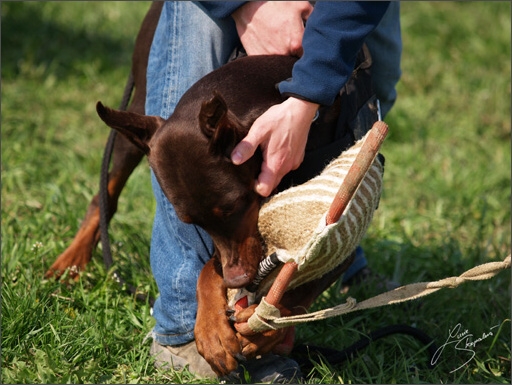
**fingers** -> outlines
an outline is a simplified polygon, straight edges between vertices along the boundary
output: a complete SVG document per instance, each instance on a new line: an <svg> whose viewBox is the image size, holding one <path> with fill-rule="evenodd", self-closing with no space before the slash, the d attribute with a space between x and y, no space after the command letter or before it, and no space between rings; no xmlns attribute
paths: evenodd
<svg viewBox="0 0 512 385"><path fill-rule="evenodd" d="M284 156L279 157L278 155L268 156L268 152L264 147L264 160L261 166L260 174L255 184L255 191L260 195L267 198L277 186L284 175L288 172L298 167L301 163L304 157L304 153L295 158L287 158ZM250 131L247 137L236 146L231 155L232 164L239 165L243 163L253 156L256 150L261 143L261 140L253 137Z"/></svg>
<svg viewBox="0 0 512 385"><path fill-rule="evenodd" d="M286 329L278 329L255 334L251 336L242 335L239 333L237 337L242 347L242 354L247 358L251 358L257 355L263 354L267 353L271 351L278 345L282 342L286 335Z"/></svg>
<svg viewBox="0 0 512 385"><path fill-rule="evenodd" d="M231 154L231 161L236 165L242 164L252 157L261 144L264 160L261 166L261 172L255 184L255 191L262 196L269 196L272 191L277 185L280 180L288 170L283 170L281 166L283 162L271 156L268 160L268 143L267 139L269 131L260 129L261 125L257 120L247 135L234 149Z"/></svg>
<svg viewBox="0 0 512 385"><path fill-rule="evenodd" d="M289 172L298 168L301 164L304 158L305 153L303 148L297 148L292 150L278 154L271 155L264 153L264 160L262 164L260 173L255 185L255 191L260 195L267 198L277 186L285 175Z"/></svg>
<svg viewBox="0 0 512 385"><path fill-rule="evenodd" d="M249 326L247 321L254 313L257 306L258 305L254 304L249 307L236 312L237 313L233 316L234 320L234 326L238 333L242 335L247 336L256 334Z"/></svg>
<svg viewBox="0 0 512 385"><path fill-rule="evenodd" d="M254 304L246 308L236 311L234 318L235 322L239 323L240 322L246 322L254 313L258 305Z"/></svg>
<svg viewBox="0 0 512 385"><path fill-rule="evenodd" d="M257 306L256 304L247 308L237 311L234 316L235 320L234 326L237 332L236 336L242 349L242 353L245 357L249 358L272 351L284 353L289 353L293 346L293 342L295 334L295 327L273 330L269 330L262 332L254 332L249 326L247 321L254 313ZM279 305L281 314L286 316L291 314L291 311Z"/></svg>
<svg viewBox="0 0 512 385"><path fill-rule="evenodd" d="M252 157L259 146L262 150L263 160L260 174L255 185L256 192L265 197L269 196L284 175L300 166L304 158L306 144L311 122L319 106L320 105L291 97L280 104L272 106L268 110L255 120L246 137L236 146L231 155L232 162L236 165L240 165Z"/></svg>
<svg viewBox="0 0 512 385"><path fill-rule="evenodd" d="M302 10L301 15L303 20L306 22L313 11L314 8L312 4L308 1L303 1L305 2L300 2L302 7Z"/></svg>
<svg viewBox="0 0 512 385"><path fill-rule="evenodd" d="M246 138L236 145L231 154L231 160L234 165L239 165L245 162L254 155L259 143L255 143L255 140L250 136L251 132L250 131Z"/></svg>
<svg viewBox="0 0 512 385"><path fill-rule="evenodd" d="M266 162L263 162L260 174L256 182L255 186L255 190L260 196L267 197L271 194L273 190L277 185L278 176L275 170L271 169Z"/></svg>
<svg viewBox="0 0 512 385"><path fill-rule="evenodd" d="M232 14L240 39L248 55L273 54L301 56L303 51L302 46L302 40L304 32L304 23L310 15L314 8L308 1L296 1L258 2L254 1L252 2L247 2Z"/></svg>
<svg viewBox="0 0 512 385"><path fill-rule="evenodd" d="M247 336L255 335L256 334L249 326L247 322L244 322L240 323L235 323L234 326L237 331L240 335Z"/></svg>

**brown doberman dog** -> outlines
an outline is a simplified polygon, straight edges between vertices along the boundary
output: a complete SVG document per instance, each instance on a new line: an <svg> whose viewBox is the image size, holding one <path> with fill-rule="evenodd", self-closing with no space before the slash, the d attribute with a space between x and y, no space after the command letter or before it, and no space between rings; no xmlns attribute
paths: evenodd
<svg viewBox="0 0 512 385"><path fill-rule="evenodd" d="M248 358L271 351L285 336L286 328L244 337L237 333L226 314L227 308L226 288L244 287L252 281L264 252L258 229L258 214L262 198L254 192L254 184L260 170L262 158L259 152L244 164L236 166L230 161L230 154L235 145L245 136L255 119L270 107L284 100L274 85L290 77L295 58L283 56L253 56L236 59L202 78L183 95L174 112L167 120L154 116L144 116L145 78L149 49L161 9L161 3L154 2L144 20L136 42L132 69L135 85L135 94L128 111L118 111L97 103L97 113L106 124L121 133L115 143L113 167L109 175L108 193L111 217L115 211L118 197L128 177L145 154L164 192L182 221L198 225L207 231L214 241L215 249L214 257L206 264L200 275L197 288L198 308L195 333L198 349L218 375L224 375L235 369L242 355ZM340 141L348 145L353 141L352 131L347 128L344 136L334 129L341 120L348 122L355 118L358 108L348 108L342 97L334 106L321 112L311 131L303 167L282 182L282 186L301 182L301 169L306 169L305 176L319 172L329 157L328 145L335 141L333 157L341 152ZM89 207L86 217L73 242L48 270L47 276L58 275L74 265L81 271L90 260L92 251L99 240L99 219L98 196L95 196ZM317 296L333 283L352 261L350 257L341 265L321 278L286 293L281 302L282 315L296 314L308 308ZM369 67L369 62L364 61L358 66L364 73ZM369 95L366 91L358 94L357 99L366 101ZM308 153L314 158L321 153L322 162L309 161ZM353 111L352 116L340 117L340 111ZM314 162L316 169L309 168Z"/></svg>
<svg viewBox="0 0 512 385"><path fill-rule="evenodd" d="M249 56L232 61L202 78L185 93L169 119L114 110L97 103L97 113L107 125L121 133L147 155L150 165L164 192L182 221L199 225L212 237L215 247L214 257L205 266L200 275L197 289L198 309L195 333L198 348L217 373L225 374L237 367L236 359L242 351L249 357L269 351L284 337L285 330L271 331L263 335L237 337L226 315L227 305L226 288L242 287L252 282L264 252L258 229L258 214L262 198L254 190L254 184L259 173L262 159L259 153L240 166L234 165L229 158L233 148L247 133L255 119L273 105L282 102L283 98L274 85L290 76L296 58L285 56ZM289 294L283 304L283 312L290 314L299 309L307 308L315 298L339 276L341 269L337 269L320 280L306 284L297 291Z"/></svg>

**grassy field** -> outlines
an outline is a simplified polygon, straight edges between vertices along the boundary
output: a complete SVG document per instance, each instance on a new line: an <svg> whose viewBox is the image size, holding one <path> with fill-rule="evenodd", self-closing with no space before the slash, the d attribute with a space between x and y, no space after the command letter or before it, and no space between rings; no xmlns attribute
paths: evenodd
<svg viewBox="0 0 512 385"><path fill-rule="evenodd" d="M190 383L192 379L188 372L157 371L149 354L149 342L143 339L154 325L149 306L122 292L102 265L100 249L79 281L66 285L43 280L43 273L70 242L98 185L101 156L108 132L93 110L98 99L110 106L118 106L129 69L134 38L149 2L2 2L2 131L2 220L2 313L1 327L2 383ZM476 265L504 259L510 252L511 100L511 6L509 2L420 2L402 4L403 72L397 104L386 119L391 131L382 150L386 157L385 184L380 206L363 244L373 269L405 284L455 276ZM511 383L510 271L504 271L491 280L464 284L455 289L445 289L415 303L370 310L298 327L297 342L341 349L378 328L399 323L419 327L442 345L454 330L474 336L469 351L458 350L453 343L445 347L434 370L427 367L429 358L423 345L407 336L393 336L376 342L340 366L318 362L307 378L307 383ZM143 291L158 295L147 259L154 206L147 165L145 161L136 170L120 200L119 209L111 227L115 261L126 279ZM343 302L345 298L334 285L315 305L315 310ZM360 301L373 293L372 289L354 289L349 294Z"/></svg>

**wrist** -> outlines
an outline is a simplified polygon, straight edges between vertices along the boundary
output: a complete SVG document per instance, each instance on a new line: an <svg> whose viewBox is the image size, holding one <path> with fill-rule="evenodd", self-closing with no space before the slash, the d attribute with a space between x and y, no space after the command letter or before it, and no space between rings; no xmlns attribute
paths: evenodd
<svg viewBox="0 0 512 385"><path fill-rule="evenodd" d="M235 10L231 15L231 16L238 28L246 25L253 18L254 14L257 10L265 1L247 1L247 2Z"/></svg>
<svg viewBox="0 0 512 385"><path fill-rule="evenodd" d="M299 98L300 97L290 96L284 103L288 104L292 109L293 111L297 111L306 119L313 121L317 114L318 110L320 106L319 104L311 101Z"/></svg>

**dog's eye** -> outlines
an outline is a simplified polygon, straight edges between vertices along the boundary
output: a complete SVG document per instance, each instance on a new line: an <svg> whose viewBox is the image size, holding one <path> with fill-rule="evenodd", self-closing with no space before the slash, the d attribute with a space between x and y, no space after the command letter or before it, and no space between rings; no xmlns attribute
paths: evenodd
<svg viewBox="0 0 512 385"><path fill-rule="evenodd" d="M227 217L233 213L235 211L236 205L231 205L233 206L227 206L223 207L217 206L212 209L214 216L218 217L219 218L223 218Z"/></svg>
<svg viewBox="0 0 512 385"><path fill-rule="evenodd" d="M249 195L242 195L230 202L216 206L212 209L213 213L217 218L221 218L225 219L229 217L238 213L244 212L249 204L250 204Z"/></svg>
<svg viewBox="0 0 512 385"><path fill-rule="evenodd" d="M251 189L246 191L243 193L235 195L226 194L223 198L223 202L213 207L212 212L215 217L225 220L234 216L244 216L247 211L252 204L255 200L257 196L255 192Z"/></svg>

